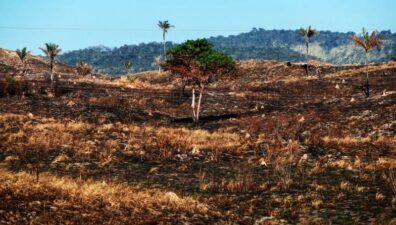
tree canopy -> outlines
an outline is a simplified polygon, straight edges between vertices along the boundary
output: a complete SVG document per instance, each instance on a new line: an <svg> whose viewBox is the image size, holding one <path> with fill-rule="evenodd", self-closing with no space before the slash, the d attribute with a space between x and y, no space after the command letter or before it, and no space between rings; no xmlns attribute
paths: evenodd
<svg viewBox="0 0 396 225"><path fill-rule="evenodd" d="M167 53L167 59L164 65L164 69L178 75L182 76L182 78L186 79L192 84L196 84L200 85L208 82L214 78L228 74L235 69L235 63L232 58L224 53L214 50L212 45L207 39L199 39L195 40L189 40L171 49Z"/></svg>
<svg viewBox="0 0 396 225"><path fill-rule="evenodd" d="M382 44L382 37L379 37L376 31L373 31L370 36L369 33L370 32L367 32L365 28L363 28L361 36L353 35L351 38L352 41L357 45L364 49L366 53L372 49Z"/></svg>
<svg viewBox="0 0 396 225"><path fill-rule="evenodd" d="M22 62L24 62L29 53L30 52L28 52L26 47L25 47L21 50L22 49L18 49L17 48L16 53Z"/></svg>

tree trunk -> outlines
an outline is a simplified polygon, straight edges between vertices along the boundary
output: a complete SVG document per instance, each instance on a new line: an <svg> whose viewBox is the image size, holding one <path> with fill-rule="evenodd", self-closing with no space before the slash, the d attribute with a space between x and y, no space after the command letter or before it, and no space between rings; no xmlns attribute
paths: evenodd
<svg viewBox="0 0 396 225"><path fill-rule="evenodd" d="M195 89L193 86L192 91L192 103L191 105L192 111L193 120L195 123L196 119L195 104Z"/></svg>
<svg viewBox="0 0 396 225"><path fill-rule="evenodd" d="M26 74L26 64L24 60L22 63L22 68L23 72L22 70L22 74L25 78Z"/></svg>
<svg viewBox="0 0 396 225"><path fill-rule="evenodd" d="M204 85L201 85L201 87L199 97L197 109L196 118L196 122L200 121L199 120L199 116L201 107L201 103L204 89Z"/></svg>
<svg viewBox="0 0 396 225"><path fill-rule="evenodd" d="M164 53L163 51L164 57L165 62L166 60L166 40L165 35L166 35L164 30L163 35L163 49Z"/></svg>
<svg viewBox="0 0 396 225"><path fill-rule="evenodd" d="M54 79L53 68L53 62L51 59L50 64L50 69L51 71L50 78L52 84Z"/></svg>
<svg viewBox="0 0 396 225"><path fill-rule="evenodd" d="M370 95L370 91L369 76L369 72L367 66L368 68L368 52L365 53L365 57L366 73L366 86L365 84L366 88L365 91L366 97L369 97Z"/></svg>
<svg viewBox="0 0 396 225"><path fill-rule="evenodd" d="M50 78L51 82L51 89L54 96L55 94L55 86L54 71L54 60L51 60L50 64L51 70L51 74Z"/></svg>
<svg viewBox="0 0 396 225"><path fill-rule="evenodd" d="M306 40L306 75L309 75L309 40Z"/></svg>

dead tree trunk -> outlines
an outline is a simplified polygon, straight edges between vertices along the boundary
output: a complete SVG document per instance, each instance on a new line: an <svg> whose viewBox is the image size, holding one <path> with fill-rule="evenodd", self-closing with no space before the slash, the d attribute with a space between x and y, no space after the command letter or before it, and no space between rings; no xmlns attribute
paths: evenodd
<svg viewBox="0 0 396 225"><path fill-rule="evenodd" d="M196 117L196 122L199 121L199 118L201 106L202 98L204 89L204 85L201 85L199 97L198 102Z"/></svg>
<svg viewBox="0 0 396 225"><path fill-rule="evenodd" d="M192 113L193 121L196 122L196 118L195 103L195 89L193 86L192 91L192 105L191 103Z"/></svg>

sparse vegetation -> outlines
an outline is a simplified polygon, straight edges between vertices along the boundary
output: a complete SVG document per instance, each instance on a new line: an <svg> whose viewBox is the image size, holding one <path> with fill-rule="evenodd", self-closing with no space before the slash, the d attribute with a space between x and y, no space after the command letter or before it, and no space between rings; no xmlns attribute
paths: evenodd
<svg viewBox="0 0 396 225"><path fill-rule="evenodd" d="M29 77L14 76L21 62L13 52L0 49L0 56L6 63L0 65L0 102L0 203L0 224L268 224L366 224L391 224L396 214L395 154L396 150L395 120L396 100L395 80L396 66L394 62L361 66L335 66L318 62L310 62L310 67L321 74L321 78L303 75L307 72L297 63L273 61L235 61L228 55L219 51L205 38L185 42L170 49L163 67L167 72L161 73L154 71L130 74L118 79L95 73L95 76L76 76L92 73L92 68L87 64L81 63L72 68L49 60L58 68L57 97L50 97L47 90L50 84L43 79L48 72L47 61L32 55L28 58L33 72ZM371 98L364 98L356 86L362 73L370 71ZM191 96L180 89L180 83L191 89ZM46 47L52 51L59 51L58 46ZM123 65L127 71L132 68L132 63ZM194 123L190 120L191 106ZM196 103L196 90L200 94ZM206 107L201 106L204 98Z"/></svg>
<svg viewBox="0 0 396 225"><path fill-rule="evenodd" d="M92 66L87 63L81 62L77 64L76 67L77 74L81 76L84 76L92 74L93 70Z"/></svg>
<svg viewBox="0 0 396 225"><path fill-rule="evenodd" d="M304 76L305 70L298 65L291 63L267 61L238 62L232 79L214 79L215 83L205 85L205 106L201 110L205 115L197 125L187 121L192 96L180 97L180 77L165 73L140 73L133 83L106 79L71 76L59 84L60 97L48 99L40 93L22 98L18 95L0 99L0 199L7 204L0 204L0 223L55 223L59 222L121 224L131 220L144 224L156 221L214 224L243 223L252 224L262 222L298 224L326 221L333 224L364 223L369 219L378 224L387 224L395 213L394 172L396 139L394 133L395 90L392 81L396 68L394 63L369 66L375 98L366 100L356 88L345 84L357 82L366 68L359 66L339 67L317 64L311 65L322 72L322 78ZM195 62L208 69L212 59L208 55ZM200 49L211 49L203 40ZM196 64L191 67L201 75Z"/></svg>

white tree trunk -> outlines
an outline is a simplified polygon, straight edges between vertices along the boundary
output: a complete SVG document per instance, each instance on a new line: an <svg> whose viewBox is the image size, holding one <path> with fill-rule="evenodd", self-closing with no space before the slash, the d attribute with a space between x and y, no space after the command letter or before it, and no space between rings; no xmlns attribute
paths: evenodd
<svg viewBox="0 0 396 225"><path fill-rule="evenodd" d="M192 103L191 105L193 117L193 120L195 123L196 119L195 104L195 88L192 88Z"/></svg>
<svg viewBox="0 0 396 225"><path fill-rule="evenodd" d="M165 62L166 60L166 39L165 35L166 35L164 30L163 35L163 44L164 58Z"/></svg>
<svg viewBox="0 0 396 225"><path fill-rule="evenodd" d="M197 109L196 118L196 122L199 121L199 116L201 107L201 103L204 89L204 85L201 85L201 87L199 97Z"/></svg>

